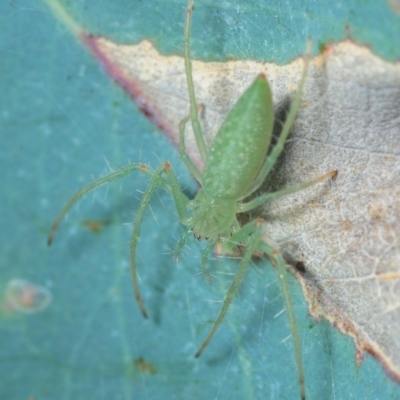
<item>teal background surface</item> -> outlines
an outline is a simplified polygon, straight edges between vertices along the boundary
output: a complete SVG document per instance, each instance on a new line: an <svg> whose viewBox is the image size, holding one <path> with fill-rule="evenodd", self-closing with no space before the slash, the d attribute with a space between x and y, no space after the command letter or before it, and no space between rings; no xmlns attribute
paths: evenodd
<svg viewBox="0 0 400 400"><path fill-rule="evenodd" d="M299 393L293 351L281 294L274 271L266 260L251 267L223 326L200 359L193 357L217 314L226 289L233 278L237 262L224 259L211 260L209 268L214 278L212 286L206 283L198 270L202 244L190 240L180 263L173 262L172 253L182 230L172 200L161 191L154 198L143 225L139 253L141 287L150 315L148 320L143 319L133 298L129 268L130 227L148 179L137 174L98 190L79 202L61 225L52 247L47 247L46 238L53 219L71 194L85 184L129 162L145 162L154 167L167 159L173 164L187 193L194 195L197 187L168 141L137 109L125 93L110 80L98 64L45 3L27 0L0 3L0 134L1 140L0 163L1 176L0 205L0 294L3 307L6 284L12 279L24 279L47 288L54 296L51 305L42 312L29 315L2 310L0 322L0 398L10 400L33 398L37 400L58 399L296 399ZM233 0L216 5L213 1L197 1L193 32L194 55L206 59L252 58L283 63L302 53L307 35L314 38L315 46L350 36L360 43L365 43L386 59L398 59L400 52L400 20L384 1L321 2L259 1L246 2ZM368 355L360 368L356 367L354 343L323 322L317 323L310 319L297 282L291 280L301 334L309 399L400 399L400 388L386 376L378 362ZM127 43L149 38L165 53L181 54L185 1L92 1L59 2L70 17L90 33L103 35ZM105 221L101 234L96 234L82 224L84 220ZM141 359L153 367L144 371Z"/></svg>

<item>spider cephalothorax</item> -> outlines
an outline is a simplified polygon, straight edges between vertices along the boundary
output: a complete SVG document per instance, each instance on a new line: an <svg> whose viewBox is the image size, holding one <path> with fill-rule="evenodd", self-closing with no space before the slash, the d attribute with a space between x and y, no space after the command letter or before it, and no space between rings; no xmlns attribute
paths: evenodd
<svg viewBox="0 0 400 400"><path fill-rule="evenodd" d="M221 236L225 237L230 235L235 226L239 226L236 217L237 202L211 198L202 188L191 202L192 215L188 218L193 232L196 237L205 238L212 240Z"/></svg>

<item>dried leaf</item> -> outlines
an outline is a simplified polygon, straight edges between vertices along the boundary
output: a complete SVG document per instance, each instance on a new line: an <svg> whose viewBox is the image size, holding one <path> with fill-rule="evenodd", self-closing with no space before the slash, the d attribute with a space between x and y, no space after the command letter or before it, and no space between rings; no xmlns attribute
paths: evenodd
<svg viewBox="0 0 400 400"><path fill-rule="evenodd" d="M276 241L295 263L304 266L306 272L298 272L313 317L325 316L335 326L353 337L358 349L357 357L360 362L364 348L377 356L391 377L400 380L400 340L397 332L400 321L400 242L400 177L400 64L382 61L367 49L347 41L330 47L314 59L308 77L301 110L284 154L268 180L266 190L272 191L319 176L335 168L339 174L336 180L287 197L264 207L262 214L266 220L265 239ZM135 46L117 45L105 39L84 36L84 41L105 66L113 78L130 93L144 113L158 125L176 144L178 122L189 112L183 61L181 57L160 55L148 41ZM224 63L206 63L195 61L193 66L197 100L205 106L201 116L206 139L209 144L227 112L258 73L265 72L273 89L278 134L281 119L296 88L303 66L302 58L288 65L280 66L249 61L232 61ZM200 159L190 133L188 133L187 146L192 159L201 167Z"/></svg>

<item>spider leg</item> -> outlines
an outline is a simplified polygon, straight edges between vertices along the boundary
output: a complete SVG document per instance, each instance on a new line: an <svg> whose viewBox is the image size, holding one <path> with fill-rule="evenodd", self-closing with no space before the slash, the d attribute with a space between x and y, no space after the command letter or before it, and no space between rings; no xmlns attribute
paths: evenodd
<svg viewBox="0 0 400 400"><path fill-rule="evenodd" d="M167 162L163 164L163 171L166 175L167 181L170 188L170 193L174 200L178 214L180 222L185 226L189 226L190 222L189 217L187 211L187 207L190 202L189 198L182 192L179 182L176 176L170 163Z"/></svg>
<svg viewBox="0 0 400 400"><path fill-rule="evenodd" d="M162 173L166 174L167 181L169 188L169 192L173 197L181 223L188 226L188 217L186 209L186 206L189 200L181 190L175 174L169 162L165 162L156 169L151 177L149 185L142 198L133 226L130 245L130 256L132 280L135 297L143 316L147 319L147 312L144 305L143 299L140 292L137 273L136 260L136 249L138 240L140 236L140 230L145 211L150 202L151 198L158 186L160 186L163 181Z"/></svg>
<svg viewBox="0 0 400 400"><path fill-rule="evenodd" d="M234 243L239 242L247 244L246 251L240 263L237 274L228 290L223 304L219 314L215 322L208 335L195 355L195 357L199 357L210 342L219 327L223 321L230 305L234 298L250 263L252 255L257 248L259 244L261 236L261 226L257 221L248 223L231 238ZM249 232L254 232L250 237Z"/></svg>
<svg viewBox="0 0 400 400"><path fill-rule="evenodd" d="M263 251L271 260L277 269L278 278L284 298L286 311L295 349L295 355L298 372L298 377L301 395L301 399L305 400L305 385L302 355L301 344L296 320L287 279L286 264L280 251L273 247L267 243L260 241L258 244L258 249Z"/></svg>
<svg viewBox="0 0 400 400"><path fill-rule="evenodd" d="M204 250L202 254L201 269L204 278L208 284L212 284L212 278L210 274L207 269L207 264L209 257L210 253L213 249L218 241L218 237L217 239L211 241Z"/></svg>
<svg viewBox="0 0 400 400"><path fill-rule="evenodd" d="M148 175L152 175L153 173L152 169L145 164L137 163L133 163L125 166L114 172L86 185L72 196L66 204L62 209L56 218L50 230L48 238L48 245L51 245L56 231L60 223L64 217L74 204L82 197L92 190L107 183L117 179L122 178L128 175L137 170ZM160 183L160 185L166 192L171 193L169 187L164 179Z"/></svg>
<svg viewBox="0 0 400 400"><path fill-rule="evenodd" d="M323 181L336 176L338 171L334 170L327 173L315 179L306 182L291 186L287 188L277 191L273 193L269 193L263 194L257 197L246 203L239 203L238 206L237 212L245 212L255 208L267 202L273 201L283 196L300 191L316 184Z"/></svg>
<svg viewBox="0 0 400 400"><path fill-rule="evenodd" d="M282 129L282 131L277 142L266 159L260 171L255 179L246 191L246 192L239 200L246 198L252 193L259 188L275 164L284 147L286 141L298 112L301 101L303 90L311 56L312 42L310 39L307 44L306 54L305 56L303 72L300 80L294 100L292 101L290 109Z"/></svg>
<svg viewBox="0 0 400 400"><path fill-rule="evenodd" d="M193 10L193 0L190 0L187 8L186 15L186 22L184 32L184 39L185 45L184 49L185 59L185 66L188 89L189 96L190 102L190 117L192 124L192 126L195 137L199 151L202 160L205 163L207 156L207 150L198 117L198 108L195 96L194 86L192 72L192 66L190 54L190 40L191 22L191 18Z"/></svg>
<svg viewBox="0 0 400 400"><path fill-rule="evenodd" d="M179 125L179 150L180 156L182 160L185 164L191 173L200 184L202 183L202 177L200 172L188 155L186 151L185 140L184 133L185 135L185 127L187 123L191 118L191 117L192 116L188 115L186 117L182 119Z"/></svg>
<svg viewBox="0 0 400 400"><path fill-rule="evenodd" d="M183 233L179 239L178 243L176 246L174 253L174 261L178 261L181 255L183 249L186 243L186 239L192 234L192 231L191 230L187 230L187 231Z"/></svg>

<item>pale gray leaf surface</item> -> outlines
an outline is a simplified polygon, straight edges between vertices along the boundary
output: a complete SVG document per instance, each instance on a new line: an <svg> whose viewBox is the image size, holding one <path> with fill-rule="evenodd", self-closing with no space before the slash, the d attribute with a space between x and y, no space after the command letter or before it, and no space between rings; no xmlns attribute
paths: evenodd
<svg viewBox="0 0 400 400"><path fill-rule="evenodd" d="M384 62L364 48L357 48L348 42L335 47L315 63L309 77L302 110L284 156L274 174L271 190L308 179L329 170L338 169L338 176L335 181L322 187L302 192L273 203L264 209L267 220L266 232L296 259L303 261L309 273L305 277L315 281L317 289L323 289L323 296L317 291L309 292L314 315L322 303L323 313L342 329L356 336L358 346L377 354L392 373L400 377L400 343L398 332L400 321L400 98L400 64ZM337 308L333 316L332 304Z"/></svg>

